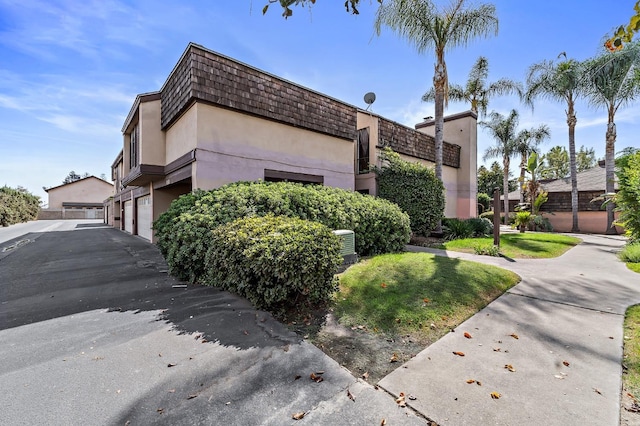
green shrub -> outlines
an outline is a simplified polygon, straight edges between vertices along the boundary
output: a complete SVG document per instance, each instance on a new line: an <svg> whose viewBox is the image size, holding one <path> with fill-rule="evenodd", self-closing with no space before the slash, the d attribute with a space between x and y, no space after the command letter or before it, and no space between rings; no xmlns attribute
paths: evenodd
<svg viewBox="0 0 640 426"><path fill-rule="evenodd" d="M486 244L488 245L479 245L474 247L474 250L475 254L480 255L485 255L489 256L498 257L500 256L500 250L499 246Z"/></svg>
<svg viewBox="0 0 640 426"><path fill-rule="evenodd" d="M526 229L533 220L534 216L532 215L530 211L518 211L515 215L514 226L522 231L520 232L525 232Z"/></svg>
<svg viewBox="0 0 640 426"><path fill-rule="evenodd" d="M40 201L39 197L32 194L22 187L15 189L5 186L0 187L0 225L5 227L15 224L37 219L40 208Z"/></svg>
<svg viewBox="0 0 640 426"><path fill-rule="evenodd" d="M538 231L547 232L553 232L553 227L549 219L546 217L542 215L535 215L532 222L534 229L534 230Z"/></svg>
<svg viewBox="0 0 640 426"><path fill-rule="evenodd" d="M340 255L341 239L332 233L330 229L322 224L299 219L279 216L266 216L242 218L218 227L208 234L209 248L206 254L207 284L228 290L246 298L259 308L272 310L305 302L315 304L327 302L337 289L337 281L334 276L343 259Z"/></svg>
<svg viewBox="0 0 640 426"><path fill-rule="evenodd" d="M479 216L480 218L487 219L493 223L494 213L493 211L486 211L488 212L481 213Z"/></svg>
<svg viewBox="0 0 640 426"><path fill-rule="evenodd" d="M445 218L442 222L444 238L448 240L469 238L473 236L473 229L469 222L456 218Z"/></svg>
<svg viewBox="0 0 640 426"><path fill-rule="evenodd" d="M471 227L473 237L482 237L492 235L493 231L493 225L491 221L485 218L469 218L464 221L469 225L470 229Z"/></svg>
<svg viewBox="0 0 640 426"><path fill-rule="evenodd" d="M640 263L640 242L635 242L637 243L628 244L622 249L618 255L620 259L624 262L635 263Z"/></svg>
<svg viewBox="0 0 640 426"><path fill-rule="evenodd" d="M443 217L445 205L444 187L441 181L437 179L433 170L419 163L413 163L403 160L398 154L387 147L382 151L380 156L383 162L384 166L374 168L377 175L378 189L378 196L396 204L409 215L411 223L411 229L414 234L428 236L432 230Z"/></svg>
<svg viewBox="0 0 640 426"><path fill-rule="evenodd" d="M620 213L618 223L625 228L627 235L631 241L640 241L640 150L639 150L616 159L617 172L619 191L615 196L616 208Z"/></svg>
<svg viewBox="0 0 640 426"><path fill-rule="evenodd" d="M479 210L481 214L489 211L491 207L491 203L492 197L487 194L481 192L477 194L477 203L479 207Z"/></svg>
<svg viewBox="0 0 640 426"><path fill-rule="evenodd" d="M269 214L293 217L321 223L331 229L350 229L356 233L356 250L361 256L402 251L410 236L409 217L400 208L389 201L338 188L283 182L238 182L200 194L189 209L170 219L159 218L172 225L156 229L156 237L166 243L166 259L172 274L182 279L196 281L204 276L204 257L209 247L208 233L218 226L243 217L264 216ZM172 210L174 215L177 208Z"/></svg>
<svg viewBox="0 0 640 426"><path fill-rule="evenodd" d="M195 204L197 200L204 196L205 191L199 190L194 191L180 196L172 202L167 211L164 212L153 224L153 228L156 232L156 244L162 254L166 257L168 253L171 241L167 239L171 234L171 228L176 222L181 214L189 211Z"/></svg>

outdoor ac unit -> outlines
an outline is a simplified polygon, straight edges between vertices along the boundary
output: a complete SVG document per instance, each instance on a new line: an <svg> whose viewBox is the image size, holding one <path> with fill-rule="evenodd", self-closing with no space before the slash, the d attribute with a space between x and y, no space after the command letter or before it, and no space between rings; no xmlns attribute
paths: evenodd
<svg viewBox="0 0 640 426"><path fill-rule="evenodd" d="M348 230L334 230L333 233L341 237L342 241L342 245L341 254L344 257L350 256L356 254L355 249L355 235L354 231Z"/></svg>

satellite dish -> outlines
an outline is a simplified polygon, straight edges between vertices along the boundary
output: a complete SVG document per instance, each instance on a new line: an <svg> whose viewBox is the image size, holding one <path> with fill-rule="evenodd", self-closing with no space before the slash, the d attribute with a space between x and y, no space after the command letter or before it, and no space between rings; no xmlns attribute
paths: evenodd
<svg viewBox="0 0 640 426"><path fill-rule="evenodd" d="M371 92L369 92L364 95L364 100L367 105L368 105L367 110L368 110L372 103L375 102L376 98L376 97L375 93Z"/></svg>

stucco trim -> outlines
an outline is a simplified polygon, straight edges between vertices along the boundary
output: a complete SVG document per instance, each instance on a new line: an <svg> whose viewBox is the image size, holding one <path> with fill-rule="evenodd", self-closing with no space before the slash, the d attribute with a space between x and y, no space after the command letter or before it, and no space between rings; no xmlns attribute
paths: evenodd
<svg viewBox="0 0 640 426"><path fill-rule="evenodd" d="M444 122L455 120L467 117L471 117L477 120L477 114L470 110L462 112L452 114L444 117ZM417 129L434 126L435 124L435 119L428 119L430 120L425 119L422 123L417 123L414 128Z"/></svg>

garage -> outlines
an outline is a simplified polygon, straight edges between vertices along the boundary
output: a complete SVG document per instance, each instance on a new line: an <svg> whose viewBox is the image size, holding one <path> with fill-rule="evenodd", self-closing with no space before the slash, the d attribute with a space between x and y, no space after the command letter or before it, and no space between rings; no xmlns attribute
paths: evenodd
<svg viewBox="0 0 640 426"><path fill-rule="evenodd" d="M130 200L124 202L124 229L126 232L133 233L133 202Z"/></svg>
<svg viewBox="0 0 640 426"><path fill-rule="evenodd" d="M149 195L147 195L137 199L137 229L138 235L150 241L151 241L152 237L152 212L151 199Z"/></svg>

